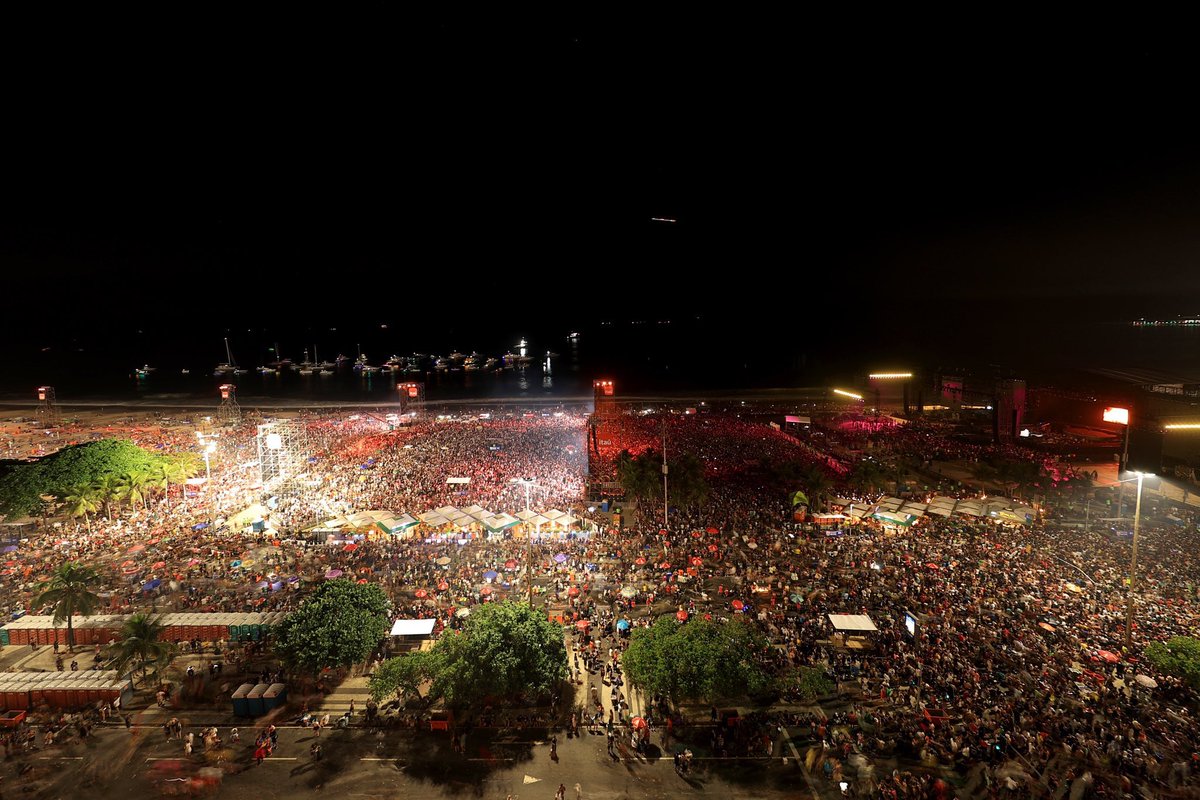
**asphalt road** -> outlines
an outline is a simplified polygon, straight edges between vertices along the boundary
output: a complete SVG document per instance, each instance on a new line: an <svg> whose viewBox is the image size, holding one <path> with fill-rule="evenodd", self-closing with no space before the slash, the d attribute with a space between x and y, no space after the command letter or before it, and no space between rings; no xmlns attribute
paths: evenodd
<svg viewBox="0 0 1200 800"><path fill-rule="evenodd" d="M646 757L624 749L617 759L607 755L605 736L584 734L576 740L558 736L557 759L551 759L546 731L477 731L469 737L465 754L454 753L447 733L393 731L382 737L362 729L324 731L320 738L324 756L315 762L308 751L315 735L308 729L281 728L278 749L261 765L252 764L253 728L241 727L242 742L223 751L220 764L211 754L185 757L180 741L167 742L160 727L133 728L133 734L122 726L108 726L86 739L40 749L7 762L1 786L4 797L83 798L94 800L187 796L189 778L204 770L222 777L204 796L265 800L322 794L346 798L507 798L552 798L560 782L567 787L567 800L575 799L577 782L583 799L710 797L747 799L811 797L805 777L795 760L697 761L687 779L675 773L671 757L654 747ZM220 731L228 743L228 728Z"/></svg>

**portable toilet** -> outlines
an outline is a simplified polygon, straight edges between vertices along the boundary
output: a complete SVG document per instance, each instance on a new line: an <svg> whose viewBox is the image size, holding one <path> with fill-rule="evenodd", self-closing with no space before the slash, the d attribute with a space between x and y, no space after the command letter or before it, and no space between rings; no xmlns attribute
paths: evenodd
<svg viewBox="0 0 1200 800"><path fill-rule="evenodd" d="M261 683L253 687L247 696L248 710L250 716L262 716L265 712L263 696L269 688L269 684Z"/></svg>
<svg viewBox="0 0 1200 800"><path fill-rule="evenodd" d="M279 683L271 684L263 696L264 711L268 713L283 704L286 700L287 692L285 684Z"/></svg>
<svg viewBox="0 0 1200 800"><path fill-rule="evenodd" d="M250 712L247 697L250 691L254 689L254 685L249 683L244 683L237 688L232 695L232 705L234 715L241 717L250 717Z"/></svg>
<svg viewBox="0 0 1200 800"><path fill-rule="evenodd" d="M0 628L0 646L8 646L10 643L9 631L7 627Z"/></svg>

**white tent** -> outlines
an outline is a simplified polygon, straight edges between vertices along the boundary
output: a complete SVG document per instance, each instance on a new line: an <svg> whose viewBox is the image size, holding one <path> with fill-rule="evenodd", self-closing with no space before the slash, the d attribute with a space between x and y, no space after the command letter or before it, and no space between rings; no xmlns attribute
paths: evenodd
<svg viewBox="0 0 1200 800"><path fill-rule="evenodd" d="M828 618L835 629L839 631L863 632L878 631L877 627L867 615L837 614L827 614Z"/></svg>
<svg viewBox="0 0 1200 800"><path fill-rule="evenodd" d="M396 620L393 625L390 632L390 636L429 636L432 632L436 621L433 619L421 619L419 620Z"/></svg>
<svg viewBox="0 0 1200 800"><path fill-rule="evenodd" d="M537 516L537 513L528 509L523 510L519 511L514 515L522 521L527 521L533 517Z"/></svg>

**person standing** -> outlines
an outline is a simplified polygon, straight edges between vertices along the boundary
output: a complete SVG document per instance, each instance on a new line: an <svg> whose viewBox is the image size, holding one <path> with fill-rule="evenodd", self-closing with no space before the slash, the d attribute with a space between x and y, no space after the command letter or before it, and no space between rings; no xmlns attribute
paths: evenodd
<svg viewBox="0 0 1200 800"><path fill-rule="evenodd" d="M565 795L566 789L565 784L560 783L555 796L555 800L565 800Z"/></svg>

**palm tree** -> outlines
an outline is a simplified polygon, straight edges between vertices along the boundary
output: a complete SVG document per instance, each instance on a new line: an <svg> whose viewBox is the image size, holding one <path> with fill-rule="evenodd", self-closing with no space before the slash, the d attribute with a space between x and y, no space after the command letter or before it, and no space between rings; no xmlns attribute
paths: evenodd
<svg viewBox="0 0 1200 800"><path fill-rule="evenodd" d="M124 474L119 479L119 497L130 502L131 510L140 502L145 509L146 503L146 494L153 482L153 474L147 470L135 470Z"/></svg>
<svg viewBox="0 0 1200 800"><path fill-rule="evenodd" d="M67 487L60 499L66 504L68 514L73 517L84 516L90 533L90 514L97 512L100 508L101 498L100 492L94 484L83 483Z"/></svg>
<svg viewBox="0 0 1200 800"><path fill-rule="evenodd" d="M869 495L874 490L883 486L885 480L884 471L878 462L870 459L864 459L855 464L847 480L849 485Z"/></svg>
<svg viewBox="0 0 1200 800"><path fill-rule="evenodd" d="M55 625L66 620L68 647L73 650L74 643L73 626L73 615L77 613L87 616L95 612L100 604L100 598L89 588L100 583L100 577L94 568L77 564L73 562L66 562L56 569L49 580L38 586L38 593L33 606L40 607L49 604L54 606L53 620Z"/></svg>
<svg viewBox="0 0 1200 800"><path fill-rule="evenodd" d="M169 492L169 488L171 484L181 485L189 478L194 476L199 470L199 458L193 453L187 453L163 458L157 465L152 477L153 484L162 489L165 497Z"/></svg>
<svg viewBox="0 0 1200 800"><path fill-rule="evenodd" d="M825 470L815 464L809 466L800 477L800 483L806 491L811 502L811 507L814 511L823 505L823 500L833 485L829 476Z"/></svg>
<svg viewBox="0 0 1200 800"><path fill-rule="evenodd" d="M147 674L147 665L153 663L168 662L175 652L173 643L161 640L163 625L160 617L153 617L146 613L138 613L128 618L122 626L117 643L110 650L113 660L113 668L122 673L133 665L140 669L143 681Z"/></svg>
<svg viewBox="0 0 1200 800"><path fill-rule="evenodd" d="M104 508L105 514L110 520L112 516L112 510L113 504L119 501L121 497L122 487L120 479L114 474L104 474L98 479L96 486L100 501Z"/></svg>

